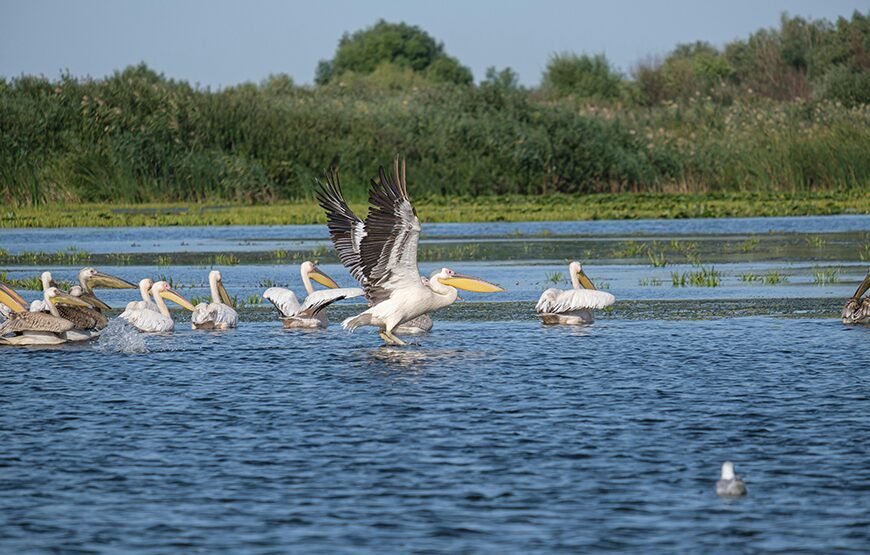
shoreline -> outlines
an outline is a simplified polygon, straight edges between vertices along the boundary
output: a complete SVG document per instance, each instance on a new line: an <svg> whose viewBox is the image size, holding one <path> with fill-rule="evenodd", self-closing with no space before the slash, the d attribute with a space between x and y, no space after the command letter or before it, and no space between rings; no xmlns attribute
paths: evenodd
<svg viewBox="0 0 870 555"><path fill-rule="evenodd" d="M424 198L415 202L421 220L430 223L447 223L616 220L845 215L870 215L870 188L866 191L831 191L788 193L630 193L575 195L521 196L515 195L448 198L444 197ZM251 226L323 224L326 218L314 200L297 201L282 201L267 205L246 205L228 202L115 204L107 203L57 203L33 207L10 208L0 213L0 228L123 227L188 226ZM361 215L367 213L365 202L351 202L352 209Z"/></svg>

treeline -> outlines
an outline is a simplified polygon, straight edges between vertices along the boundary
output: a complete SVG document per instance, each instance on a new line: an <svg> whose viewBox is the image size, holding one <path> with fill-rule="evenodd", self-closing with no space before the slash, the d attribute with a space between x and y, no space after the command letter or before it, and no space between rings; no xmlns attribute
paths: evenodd
<svg viewBox="0 0 870 555"><path fill-rule="evenodd" d="M870 177L870 16L859 13L835 23L783 17L779 29L760 31L721 50L703 43L679 46L662 61L641 63L630 78L615 72L603 56L554 55L537 89L520 88L513 70L491 68L480 85L473 84L470 70L446 53L443 46L417 27L383 22L342 38L334 58L318 65L315 86L297 86L285 74L212 92L166 78L143 65L130 67L104 79L24 77L0 81L0 196L7 205L68 201L229 201L257 203L310 197L313 182L332 161L340 164L349 197L362 199L366 180L398 151L407 157L414 196L574 193L636 191L795 191L867 188Z"/></svg>

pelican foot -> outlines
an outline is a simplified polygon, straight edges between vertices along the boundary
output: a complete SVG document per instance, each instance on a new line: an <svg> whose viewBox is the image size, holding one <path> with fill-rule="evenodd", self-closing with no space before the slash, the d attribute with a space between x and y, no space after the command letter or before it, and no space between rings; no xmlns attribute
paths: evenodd
<svg viewBox="0 0 870 555"><path fill-rule="evenodd" d="M379 332L379 336L388 344L391 345L404 346L408 344L402 340L389 332L381 331L383 332Z"/></svg>

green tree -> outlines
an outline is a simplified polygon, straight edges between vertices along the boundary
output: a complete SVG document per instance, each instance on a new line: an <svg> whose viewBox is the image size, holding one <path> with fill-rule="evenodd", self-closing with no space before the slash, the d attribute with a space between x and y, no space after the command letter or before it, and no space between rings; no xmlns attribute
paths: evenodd
<svg viewBox="0 0 870 555"><path fill-rule="evenodd" d="M365 75L370 74L386 62L402 68L408 68L425 75L434 82L446 82L460 84L471 84L473 80L471 71L454 58L446 54L443 45L419 27L402 23L390 23L380 19L374 26L349 34L345 33L340 40L334 58L329 61L321 61L316 70L315 83L325 84L347 72Z"/></svg>
<svg viewBox="0 0 870 555"><path fill-rule="evenodd" d="M544 72L542 83L542 88L550 97L557 98L572 95L583 98L606 100L618 98L620 94L621 76L612 69L606 57L602 54L593 56L565 53L552 56Z"/></svg>

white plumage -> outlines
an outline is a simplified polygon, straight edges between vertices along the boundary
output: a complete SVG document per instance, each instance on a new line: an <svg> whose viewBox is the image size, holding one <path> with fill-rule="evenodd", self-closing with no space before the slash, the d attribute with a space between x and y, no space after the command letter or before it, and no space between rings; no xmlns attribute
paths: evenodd
<svg viewBox="0 0 870 555"><path fill-rule="evenodd" d="M131 306L139 303L129 303L127 309L119 316L142 332L166 332L174 329L174 323L164 300L166 298L192 311L194 307L164 281L158 281L152 286L150 291L158 308L157 312L142 306Z"/></svg>
<svg viewBox="0 0 870 555"><path fill-rule="evenodd" d="M263 293L263 297L274 305L278 311L285 327L290 328L294 327L307 328L326 328L328 324L328 318L325 310L329 305L342 299L362 296L365 292L360 288L336 288L316 291L312 291L301 304L294 292L285 288L273 287L268 289Z"/></svg>
<svg viewBox="0 0 870 555"><path fill-rule="evenodd" d="M580 263L575 261L568 266L573 288L569 290L563 290L551 288L544 291L538 301L535 309L544 324L565 324L569 325L586 324L594 321L593 310L605 308L615 303L616 299L611 293L595 289L592 283L583 271Z"/></svg>
<svg viewBox="0 0 870 555"><path fill-rule="evenodd" d="M235 328L238 323L238 314L231 305L231 300L222 283L222 277L219 271L214 270L209 273L209 281L212 298L212 303L199 303L194 309L191 318L192 329L224 329Z"/></svg>

